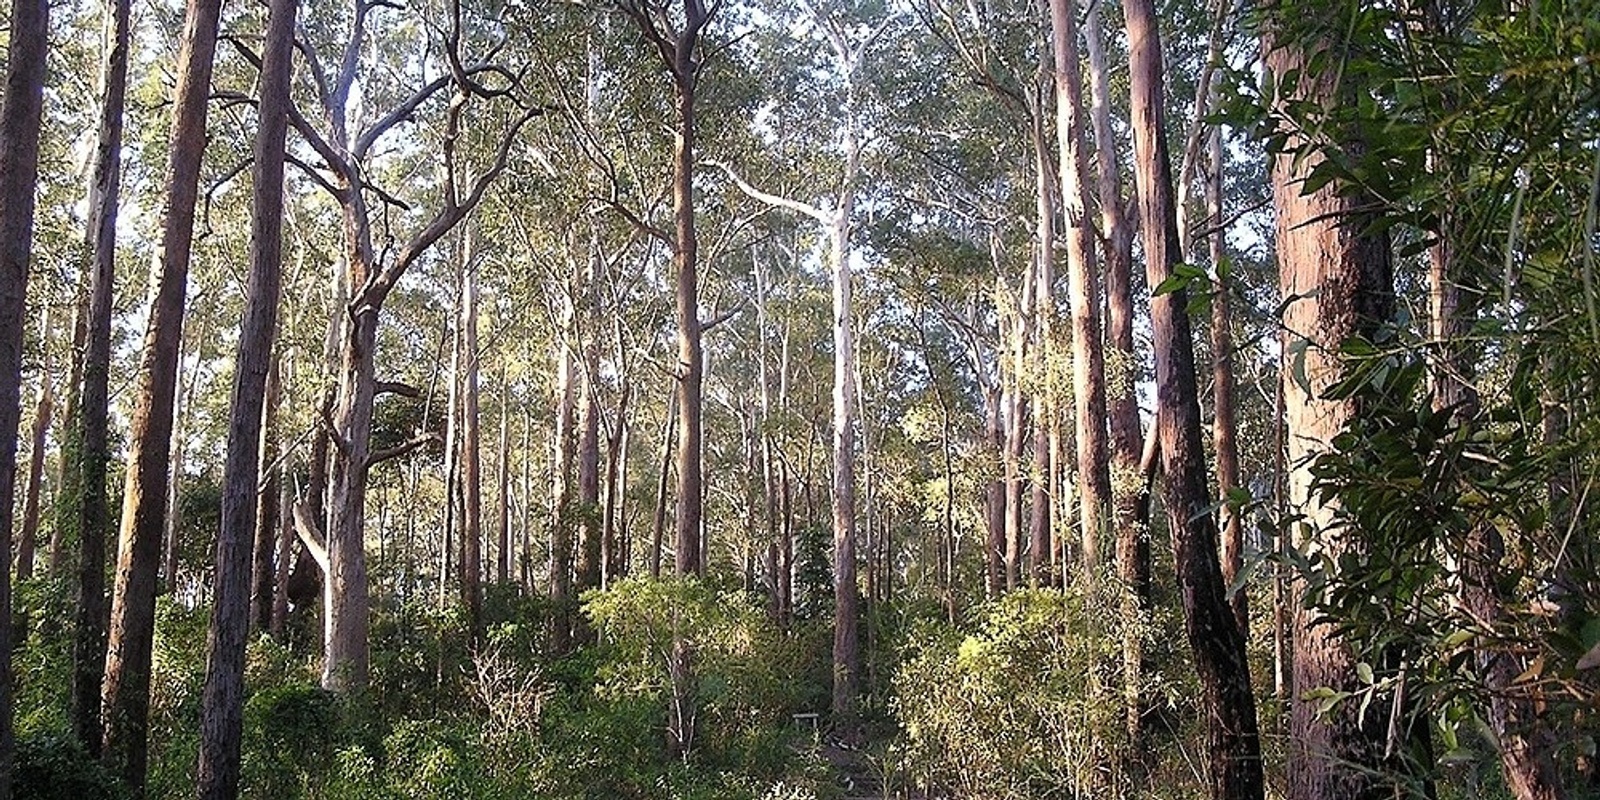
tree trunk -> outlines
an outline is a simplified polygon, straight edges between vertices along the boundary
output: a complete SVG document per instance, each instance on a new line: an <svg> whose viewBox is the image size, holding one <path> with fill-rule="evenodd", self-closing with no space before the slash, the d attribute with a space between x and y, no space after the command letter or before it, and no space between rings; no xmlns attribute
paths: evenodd
<svg viewBox="0 0 1600 800"><path fill-rule="evenodd" d="M206 115L221 0L193 0L187 5L175 95L173 135L168 166L161 260L151 283L156 286L139 373L128 460L102 704L109 718L104 740L110 761L136 793L142 792L147 761L147 731L154 607L168 493L169 459L187 277L199 176L206 136Z"/></svg>
<svg viewBox="0 0 1600 800"><path fill-rule="evenodd" d="M1209 139L1209 166L1206 189L1209 248L1214 282L1211 305L1211 340L1214 419L1213 424L1213 445L1216 457L1221 520L1223 578L1230 588L1236 584L1243 567L1244 546L1242 520L1231 496L1241 487L1234 390L1235 386L1230 281L1227 268L1225 231L1222 213L1223 183L1223 151L1221 126L1213 126ZM1240 630L1248 642L1249 628L1246 587L1240 585L1231 596L1231 605ZM1217 91L1213 83L1213 106Z"/></svg>
<svg viewBox="0 0 1600 800"><path fill-rule="evenodd" d="M90 219L86 238L92 255L82 383L77 419L70 422L78 427L80 449L77 529L79 549L72 697L73 727L90 754L99 754L102 742L101 689L106 663L106 538L111 519L107 500L110 453L108 437L108 406L113 292L115 283L115 233L120 190L122 136L130 30L130 12L126 2L109 5L109 34L102 81L104 93L93 182L89 195ZM181 325L181 287L177 323Z"/></svg>
<svg viewBox="0 0 1600 800"><path fill-rule="evenodd" d="M288 466L286 462L278 481L278 525L275 534L275 566L273 582L273 594L269 630L273 638L282 643L287 643L287 630L290 599L289 583L295 554L295 536L292 510L294 506L293 482L287 475Z"/></svg>
<svg viewBox="0 0 1600 800"><path fill-rule="evenodd" d="M250 598L250 616L258 632L271 629L276 569L274 561L279 537L279 484L282 480L278 462L277 444L279 437L279 405L281 401L281 373L278 353L274 351L270 357L260 429L258 476L260 485L255 514L254 546L252 556Z"/></svg>
<svg viewBox="0 0 1600 800"><path fill-rule="evenodd" d="M565 654L570 648L571 614L568 608L572 595L572 543L577 511L575 502L574 469L576 438L575 430L576 366L569 342L571 317L569 306L566 326L569 330L561 336L557 357L555 444L555 460L552 475L552 502L555 510L551 531L549 577L549 593L555 612L552 646L557 654Z"/></svg>
<svg viewBox="0 0 1600 800"><path fill-rule="evenodd" d="M17 563L16 570L18 582L28 580L33 577L39 523L46 450L48 442L48 434L54 410L54 395L48 362L41 366L39 377L39 387L31 430L28 480L17 546ZM47 341L51 333L48 319L48 307L46 307L40 338Z"/></svg>
<svg viewBox="0 0 1600 800"><path fill-rule="evenodd" d="M15 460L20 410L25 297L32 242L48 31L48 3L43 0L13 0L5 87L0 99L0 510L0 553L4 553L8 568L12 544L12 513L15 490ZM0 568L0 800L10 799L14 746L13 707L11 570Z"/></svg>
<svg viewBox="0 0 1600 800"><path fill-rule="evenodd" d="M582 381L579 410L577 473L578 495L578 542L576 572L576 588L578 592L600 587L601 582L602 553L600 507L600 457L599 438L600 412L597 381L599 367L598 356L591 338L584 342Z"/></svg>
<svg viewBox="0 0 1600 800"><path fill-rule="evenodd" d="M661 457L657 483L656 502L653 519L652 547L650 562L650 574L653 579L660 578L663 555L668 490L672 461L672 444L675 439L675 428L679 417L676 409L677 395L675 385L669 395L663 426Z"/></svg>
<svg viewBox="0 0 1600 800"><path fill-rule="evenodd" d="M1085 578L1092 581L1099 568L1099 538L1105 525L1104 516L1112 503L1107 451L1105 367L1100 338L1099 291L1094 258L1094 229L1088 217L1089 189L1085 180L1089 165L1083 148L1084 134L1082 95L1075 12L1068 0L1050 0L1051 25L1054 54L1057 125L1062 200L1065 213L1069 295L1073 326L1073 376L1078 483L1082 543L1081 564Z"/></svg>
<svg viewBox="0 0 1600 800"><path fill-rule="evenodd" d="M496 564L496 581L503 587L510 582L512 564L512 538L510 522L511 499L510 494L511 455L510 451L509 408L511 404L510 388L505 379L505 370L503 366L500 373L501 401L499 427L499 440L496 485L497 508L496 513L496 536L498 544Z"/></svg>
<svg viewBox="0 0 1600 800"><path fill-rule="evenodd" d="M1334 532L1335 501L1312 497L1310 459L1327 448L1357 410L1355 401L1323 399L1324 392L1345 375L1337 349L1346 338L1367 332L1389 315L1393 289L1387 236L1361 234L1362 223L1350 217L1365 201L1332 184L1307 194L1301 186L1316 161L1284 153L1273 157L1272 174L1276 209L1281 295L1284 299L1284 352L1298 360L1303 349L1305 386L1297 376L1299 369L1282 374L1287 424L1290 510L1299 516L1296 547L1334 560L1357 545ZM1370 714L1363 721L1353 703L1341 703L1324 715L1306 694L1317 687L1358 690L1354 655L1330 624L1319 622L1320 612L1303 606L1304 580L1297 577L1291 587L1293 665L1288 792L1289 800L1363 800L1387 795L1378 773L1384 747L1383 722ZM1263 48L1271 82L1291 72L1297 75L1295 100L1332 106L1340 101L1331 69L1320 74L1305 71L1310 56L1297 45L1277 46L1269 32Z"/></svg>
<svg viewBox="0 0 1600 800"><path fill-rule="evenodd" d="M297 0L272 0L263 52L259 125L255 145L251 261L231 396L227 455L224 467L221 525L217 541L212 613L208 635L206 676L202 692L201 735L196 794L203 800L233 800L239 793L245 654L249 622L250 566L264 415L269 421L275 393L267 388L276 364L272 355L281 289L285 146ZM270 534L258 538L270 542Z"/></svg>
<svg viewBox="0 0 1600 800"><path fill-rule="evenodd" d="M852 308L852 270L849 260L853 192L845 191L832 232L834 382L833 392L833 533L835 621L833 652L833 687L832 708L834 723L848 736L855 736L860 664L858 623L859 607L856 556L855 478L856 372ZM854 158L852 135L848 144Z"/></svg>
<svg viewBox="0 0 1600 800"><path fill-rule="evenodd" d="M482 515L481 436L479 390L478 309L477 267L470 230L462 234L462 261L461 348L464 369L461 379L461 489L464 513L460 529L462 558L459 568L463 604L467 610L469 630L475 642L482 634Z"/></svg>
<svg viewBox="0 0 1600 800"><path fill-rule="evenodd" d="M1003 472L992 476L985 488L984 502L986 529L985 563L986 571L986 593L989 599L996 599L1006 590L1005 569L1006 534L1005 524L1006 483ZM986 431L990 451L1001 457L1001 467L1003 471L1005 438L1001 393L997 388L990 387L986 393Z"/></svg>
<svg viewBox="0 0 1600 800"><path fill-rule="evenodd" d="M1151 317L1159 413L1157 421L1158 440L1164 467L1163 493L1185 614L1186 630L1202 690L1212 797L1218 800L1244 800L1263 797L1264 788L1256 716L1243 637L1228 603L1217 553L1217 531L1206 480L1192 337L1186 312L1186 294L1182 289L1152 298ZM1153 0L1123 0L1129 43L1136 173L1149 284L1160 287L1181 257L1177 245L1176 214L1165 131L1162 54Z"/></svg>
<svg viewBox="0 0 1600 800"><path fill-rule="evenodd" d="M1036 92L1030 130L1034 160L1035 196L1035 278L1034 315L1036 320L1034 370L1043 378L1036 381L1032 401L1034 420L1030 473L1034 478L1031 485L1028 558L1029 562L1029 583L1034 589L1052 584L1051 506L1054 487L1050 479L1053 474L1051 437L1058 424L1059 412L1055 400L1054 383L1046 377L1054 369L1055 347L1053 322L1055 313L1054 301L1056 232L1055 228L1056 198L1054 166L1047 140L1044 117L1048 107L1047 88L1041 84ZM1040 78L1047 74L1047 64L1041 63ZM1042 63L1049 55L1041 49Z"/></svg>

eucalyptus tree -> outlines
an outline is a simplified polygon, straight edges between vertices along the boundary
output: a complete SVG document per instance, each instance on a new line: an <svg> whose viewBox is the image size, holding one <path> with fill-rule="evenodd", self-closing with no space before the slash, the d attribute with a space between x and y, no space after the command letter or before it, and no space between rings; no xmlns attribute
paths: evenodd
<svg viewBox="0 0 1600 800"><path fill-rule="evenodd" d="M822 91L834 96L836 130L817 132L833 140L831 157L838 160L834 191L821 206L801 197L782 196L757 189L726 164L719 165L744 193L763 203L807 216L825 230L833 306L832 493L834 620L832 710L838 725L853 729L860 686L859 595L857 572L858 529L856 507L856 471L858 395L853 292L852 240L859 194L863 186L862 163L867 124L866 87L868 60L882 35L897 19L888 11L846 2L838 6L812 6L797 14L826 54L829 85Z"/></svg>
<svg viewBox="0 0 1600 800"><path fill-rule="evenodd" d="M101 704L114 723L107 730L107 745L135 790L141 792L147 759L147 732L157 576L164 525L174 401L199 178L206 140L207 108L221 6L220 0L193 0L186 5L184 33L178 59L178 81L174 91L172 138L167 167L162 225L162 251L151 279L154 289L141 360L128 463Z"/></svg>
<svg viewBox="0 0 1600 800"><path fill-rule="evenodd" d="M6 568L0 570L0 800L11 798L14 752L12 646L12 589L10 563L15 490L17 433L19 424L26 286L32 245L49 13L48 2L13 0L10 18L10 39L4 92L0 94L0 510L0 551L5 557Z"/></svg>
<svg viewBox="0 0 1600 800"><path fill-rule="evenodd" d="M699 318L699 248L695 209L696 122L697 97L706 56L701 37L723 5L722 0L684 0L676 13L668 0L617 0L618 8L633 22L649 47L653 48L671 82L674 101L672 190L674 221L672 241L678 332L678 387L677 497L675 566L678 574L698 574L705 568L700 547L703 499L702 446L703 321Z"/></svg>
<svg viewBox="0 0 1600 800"><path fill-rule="evenodd" d="M93 178L88 198L90 210L87 235L92 264L89 270L89 300L83 364L83 383L74 426L78 429L80 485L77 526L79 551L72 702L75 732L92 754L102 748L101 691L106 661L105 542L109 519L107 504L107 473L111 455L108 438L108 405L117 214L120 194L122 136L131 28L128 4L118 0L107 7L107 31L102 82L103 92Z"/></svg>
<svg viewBox="0 0 1600 800"><path fill-rule="evenodd" d="M520 129L542 109L524 99L519 74L491 61L500 53L507 28L503 19L472 19L459 3L447 3L432 37L410 54L436 76L416 82L363 67L362 54L369 42L375 14L403 15L386 3L358 0L347 19L307 19L325 35L342 29L342 41L334 46L337 62L326 63L325 39L302 48L321 122L314 122L292 103L290 123L323 163L310 174L340 205L345 312L340 323L337 390L327 420L331 449L326 521L304 514L306 539L326 541L323 686L336 691L360 691L368 681L370 606L364 534L368 474L375 461L395 453L373 452L370 441L377 390L375 351L382 306L404 273L475 208L505 167ZM374 246L376 224L388 220L371 204L388 205L395 197L375 182L383 152L377 147L397 126L422 114L433 115L419 145L437 149L437 190L428 193L430 212L413 207L405 222L414 226L396 248ZM472 164L467 143L485 129L464 123L468 107L494 121L484 163ZM352 95L359 81L362 93L361 118L352 119ZM429 27L426 18L406 17L407 26ZM368 116L381 100L388 104L381 114Z"/></svg>
<svg viewBox="0 0 1600 800"><path fill-rule="evenodd" d="M1094 255L1094 227L1088 216L1091 193L1088 180L1088 159L1084 149L1085 128L1076 12L1066 0L1051 0L1050 6L1061 189L1067 229L1066 246L1069 277L1069 295L1073 324L1073 395L1076 408L1076 436L1081 535L1081 566L1087 579L1092 580L1098 568L1098 542L1111 501L1107 447L1105 367L1101 338L1099 283Z"/></svg>
<svg viewBox="0 0 1600 800"><path fill-rule="evenodd" d="M197 780L198 797L221 800L238 796L244 697L245 643L250 628L251 562L255 550L260 452L269 381L274 365L273 353L282 281L283 184L297 0L275 0L270 7L262 55L258 126L254 148L250 270L231 395L227 458L223 475L222 524L217 538L212 611L208 631L206 676L202 696L201 742Z"/></svg>
<svg viewBox="0 0 1600 800"><path fill-rule="evenodd" d="M1233 618L1219 564L1217 530L1207 487L1192 337L1183 286L1171 282L1174 267L1180 260L1171 168L1166 141L1163 57L1154 4L1148 0L1123 0L1130 50L1131 103L1138 198L1148 279L1157 292L1150 305L1159 410L1156 426L1164 471L1163 494L1182 595L1186 631L1203 691L1212 798L1262 798L1264 789L1257 721L1243 634Z"/></svg>

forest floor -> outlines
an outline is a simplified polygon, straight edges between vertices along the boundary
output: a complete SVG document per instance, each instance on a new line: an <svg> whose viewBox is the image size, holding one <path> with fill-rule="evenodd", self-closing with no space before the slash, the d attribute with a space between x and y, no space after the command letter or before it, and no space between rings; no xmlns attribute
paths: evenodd
<svg viewBox="0 0 1600 800"><path fill-rule="evenodd" d="M833 770L835 782L842 792L842 800L890 800L882 781L882 769L870 755L871 750L849 746L844 743L826 740L821 745L817 753L829 763Z"/></svg>

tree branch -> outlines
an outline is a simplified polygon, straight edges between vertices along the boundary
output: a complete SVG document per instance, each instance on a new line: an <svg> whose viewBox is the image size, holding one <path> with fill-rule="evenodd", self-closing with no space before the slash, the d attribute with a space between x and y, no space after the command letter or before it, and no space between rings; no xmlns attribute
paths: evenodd
<svg viewBox="0 0 1600 800"><path fill-rule="evenodd" d="M441 440L436 434L430 432L413 438L396 446L376 451L370 454L367 460L367 467L372 467L382 462L403 456L427 444Z"/></svg>
<svg viewBox="0 0 1600 800"><path fill-rule="evenodd" d="M329 554L319 531L319 525L312 517L308 503L301 501L294 504L292 512L296 534L325 576L329 570Z"/></svg>
<svg viewBox="0 0 1600 800"><path fill-rule="evenodd" d="M790 210L807 216L824 225L831 225L835 221L836 212L825 211L817 207L804 202L764 192L752 186L725 163L717 160L709 160L705 164L721 169L745 195L765 204Z"/></svg>

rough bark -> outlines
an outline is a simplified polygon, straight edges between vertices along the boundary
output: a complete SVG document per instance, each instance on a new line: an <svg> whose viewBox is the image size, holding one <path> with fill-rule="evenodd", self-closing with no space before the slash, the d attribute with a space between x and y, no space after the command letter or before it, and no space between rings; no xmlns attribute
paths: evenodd
<svg viewBox="0 0 1600 800"><path fill-rule="evenodd" d="M142 790L146 768L149 689L155 599L168 493L169 459L187 276L201 161L204 154L207 106L221 0L193 0L187 4L175 95L172 141L167 171L161 257L152 280L155 290L139 372L121 522L106 669L101 695L108 721L104 737L108 756L135 792Z"/></svg>
<svg viewBox="0 0 1600 800"><path fill-rule="evenodd" d="M11 798L13 753L12 592L9 562L12 545L12 509L15 492L15 461L20 410L25 296L32 241L48 31L48 3L43 0L13 0L10 19L10 41L4 90L0 97L0 510L0 551L8 568L0 569L0 800Z"/></svg>
<svg viewBox="0 0 1600 800"><path fill-rule="evenodd" d="M463 234L462 257L461 350L464 363L461 378L461 489L464 513L460 529L461 543L460 581L463 604L467 612L470 631L475 640L482 635L482 504L481 435L479 391L478 301L477 266L470 233Z"/></svg>
<svg viewBox="0 0 1600 800"><path fill-rule="evenodd" d="M54 390L48 362L40 368L38 395L34 407L33 423L30 434L30 448L28 478L20 529L17 541L16 576L18 581L30 580L33 576L37 545L37 533L39 525L46 450L49 430L54 410ZM50 334L47 320L42 329L46 337Z"/></svg>
<svg viewBox="0 0 1600 800"><path fill-rule="evenodd" d="M1355 400L1326 400L1325 390L1344 376L1337 348L1346 339L1370 331L1377 321L1387 318L1392 302L1392 277L1387 236L1362 236L1362 223L1352 217L1362 200L1332 185L1305 194L1302 183L1317 161L1282 152L1273 158L1272 176L1276 209L1281 294L1284 299L1284 350L1293 365L1304 353L1303 367L1286 370L1282 377L1287 426L1290 512L1299 516L1294 545L1309 557L1337 559L1356 545L1333 530L1337 504L1312 497L1310 459L1324 450L1357 410ZM1288 797L1292 800L1361 800L1388 795L1377 772L1384 749L1384 730L1370 713L1364 725L1353 703L1341 703L1328 714L1318 714L1317 700L1304 697L1319 686L1339 690L1359 688L1353 653L1317 611L1303 607L1304 579L1296 576L1290 588L1290 606L1295 609L1292 634L1291 748L1288 766ZM1333 74L1304 72L1309 54L1297 44L1274 42L1270 31L1263 48L1272 81L1294 70L1298 98L1329 105L1339 102Z"/></svg>
<svg viewBox="0 0 1600 800"><path fill-rule="evenodd" d="M1185 627L1200 683L1206 724L1211 796L1217 800L1246 800L1263 797L1264 787L1256 716L1244 640L1229 608L1217 553L1218 539L1206 479L1192 336L1186 311L1186 293L1181 289L1152 298L1151 317L1158 403L1157 432L1164 471L1163 490L1185 618ZM1123 0L1130 51L1131 111L1140 214L1149 283L1156 287L1167 279L1180 258L1171 170L1165 132L1162 54L1153 0Z"/></svg>
<svg viewBox="0 0 1600 800"><path fill-rule="evenodd" d="M276 566L274 562L280 527L279 485L282 480L278 460L277 443L279 439L279 405L281 401L281 374L279 358L275 350L270 357L260 429L258 476L260 488L256 502L254 544L252 552L250 598L250 619L258 631L268 631L272 624Z"/></svg>
<svg viewBox="0 0 1600 800"><path fill-rule="evenodd" d="M238 796L244 690L245 649L249 627L251 543L256 537L270 542L272 536L254 537L263 423L273 398L266 396L274 368L273 349L281 288L285 145L297 0L272 0L261 68L260 120L254 147L251 260L231 396L227 455L224 464L221 524L216 549L212 615L208 631L206 679L203 686L197 792L201 800L230 800Z"/></svg>
<svg viewBox="0 0 1600 800"><path fill-rule="evenodd" d="M79 480L77 526L79 552L71 702L74 731L90 753L98 755L102 741L100 691L106 664L106 602L105 597L106 539L111 517L107 499L109 462L108 414L112 303L115 266L115 231L120 190L121 150L130 29L129 7L121 1L108 5L106 50L102 81L105 100L102 105L93 180L89 196L90 217L87 237L91 258L82 386L77 418L71 421L77 428Z"/></svg>

